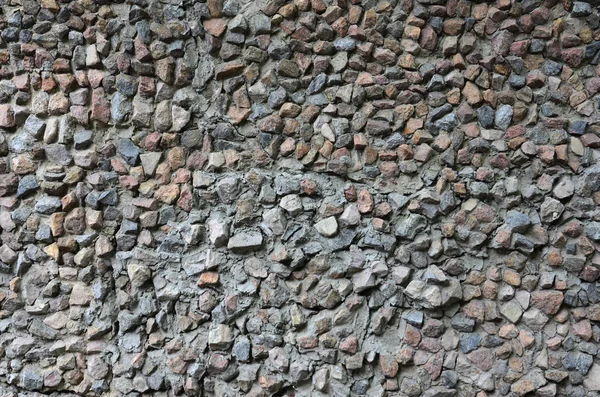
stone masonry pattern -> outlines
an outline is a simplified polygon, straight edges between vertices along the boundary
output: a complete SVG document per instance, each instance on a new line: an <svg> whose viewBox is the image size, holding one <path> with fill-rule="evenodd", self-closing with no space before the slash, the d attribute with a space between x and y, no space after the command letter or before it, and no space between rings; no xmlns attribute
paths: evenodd
<svg viewBox="0 0 600 397"><path fill-rule="evenodd" d="M445 397L539 396L600 397L600 0L0 0L0 397L336 396Z"/></svg>

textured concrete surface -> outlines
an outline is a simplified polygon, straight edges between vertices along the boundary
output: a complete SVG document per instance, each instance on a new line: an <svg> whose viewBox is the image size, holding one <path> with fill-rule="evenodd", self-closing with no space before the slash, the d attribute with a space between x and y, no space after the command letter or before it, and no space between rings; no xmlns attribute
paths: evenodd
<svg viewBox="0 0 600 397"><path fill-rule="evenodd" d="M431 397L539 396L600 397L600 287L600 210L600 9L597 1L337 0L182 0L0 0L0 397L134 396L372 396Z"/></svg>

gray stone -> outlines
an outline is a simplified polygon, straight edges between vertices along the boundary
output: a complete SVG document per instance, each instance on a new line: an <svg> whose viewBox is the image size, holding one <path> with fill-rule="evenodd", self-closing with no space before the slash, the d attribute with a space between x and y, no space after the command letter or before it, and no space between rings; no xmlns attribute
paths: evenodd
<svg viewBox="0 0 600 397"><path fill-rule="evenodd" d="M523 311L520 305L514 301L510 301L503 305L500 310L500 313L511 322L515 324L519 321L523 313Z"/></svg>
<svg viewBox="0 0 600 397"><path fill-rule="evenodd" d="M356 41L353 39L349 37L344 37L346 38L339 38L334 41L334 46L337 51L344 51L346 52L354 50L356 46Z"/></svg>
<svg viewBox="0 0 600 397"><path fill-rule="evenodd" d="M313 78L306 91L307 96L308 95L312 95L321 92L327 81L327 76L325 73L321 73L319 74Z"/></svg>
<svg viewBox="0 0 600 397"><path fill-rule="evenodd" d="M36 191L39 187L39 185L35 176L36 175L26 175L20 179L17 190L17 197L22 198L27 196Z"/></svg>
<svg viewBox="0 0 600 397"><path fill-rule="evenodd" d="M137 164L139 156L141 152L139 148L129 139L119 139L116 146L118 154L129 164L133 166Z"/></svg>
<svg viewBox="0 0 600 397"><path fill-rule="evenodd" d="M242 253L259 249L262 245L263 241L263 236L259 231L253 230L248 230L237 233L229 239L227 247L232 251L236 253Z"/></svg>
<svg viewBox="0 0 600 397"><path fill-rule="evenodd" d="M61 144L51 144L45 146L45 151L47 159L51 162L65 166L71 165L73 159L69 151L65 145Z"/></svg>
<svg viewBox="0 0 600 397"><path fill-rule="evenodd" d="M600 241L600 222L589 222L585 227L585 234L591 239L595 241Z"/></svg>
<svg viewBox="0 0 600 397"><path fill-rule="evenodd" d="M31 367L26 367L21 373L21 383L24 389L30 391L41 391L44 386L44 379L38 369Z"/></svg>
<svg viewBox="0 0 600 397"><path fill-rule="evenodd" d="M42 214L49 215L60 210L62 207L62 203L60 198L53 196L43 196L36 201L35 207L35 211Z"/></svg>
<svg viewBox="0 0 600 397"><path fill-rule="evenodd" d="M586 388L591 391L600 391L600 365L594 363L588 373L586 378L584 378L583 383Z"/></svg>
<svg viewBox="0 0 600 397"><path fill-rule="evenodd" d="M271 27L271 21L269 17L261 13L257 13L250 18L249 23L251 32L256 35L261 34L270 33Z"/></svg>
<svg viewBox="0 0 600 397"><path fill-rule="evenodd" d="M478 121L483 128L489 128L493 126L495 117L495 113L493 109L488 105L484 105L477 109ZM512 113L511 116L512 118Z"/></svg>
<svg viewBox="0 0 600 397"><path fill-rule="evenodd" d="M590 15L592 12L592 6L587 2L580 1L576 1L574 2L573 3L573 7L571 13L572 17L584 17Z"/></svg>
<svg viewBox="0 0 600 397"><path fill-rule="evenodd" d="M149 152L139 155L140 159L144 172L145 176L153 176L159 164L162 157L162 152Z"/></svg>
<svg viewBox="0 0 600 397"><path fill-rule="evenodd" d="M520 233L524 233L528 230L531 225L531 221L527 215L521 212L513 210L511 210L506 213L505 220L505 224L509 227L511 231Z"/></svg>
<svg viewBox="0 0 600 397"><path fill-rule="evenodd" d="M216 247L221 247L226 245L229 238L229 223L221 219L210 219L207 224L209 231L209 239L212 244Z"/></svg>
<svg viewBox="0 0 600 397"><path fill-rule="evenodd" d="M5 244L4 244L0 246L0 261L1 261L8 264L13 264L17 261L18 257L17 253L7 245Z"/></svg>
<svg viewBox="0 0 600 397"><path fill-rule="evenodd" d="M352 204L345 208L343 213L340 216L339 221L342 226L355 226L360 224L361 216L357 206Z"/></svg>
<svg viewBox="0 0 600 397"><path fill-rule="evenodd" d="M46 127L46 123L35 115L29 115L24 125L25 129L34 137L37 139L41 139L43 136Z"/></svg>
<svg viewBox="0 0 600 397"><path fill-rule="evenodd" d="M559 181L553 190L553 195L556 199L561 200L571 197L574 193L574 189L575 189L574 185L572 181L569 177L562 177Z"/></svg>
<svg viewBox="0 0 600 397"><path fill-rule="evenodd" d="M411 214L399 224L395 232L396 236L406 239L413 240L417 234L423 231L427 228L427 220L424 216L415 214Z"/></svg>
<svg viewBox="0 0 600 397"><path fill-rule="evenodd" d="M111 116L114 122L118 123L122 123L128 120L131 115L133 111L133 107L131 101L125 96L119 92L116 92L113 96L111 100Z"/></svg>
<svg viewBox="0 0 600 397"><path fill-rule="evenodd" d="M93 132L90 130L81 130L77 132L76 132L74 136L74 143L75 149L80 150L87 149L93 142Z"/></svg>
<svg viewBox="0 0 600 397"><path fill-rule="evenodd" d="M551 223L559 219L564 211L564 205L557 200L550 197L546 197L544 201L540 207L540 215L543 222L547 223Z"/></svg>
<svg viewBox="0 0 600 397"><path fill-rule="evenodd" d="M506 130L510 125L512 121L513 111L513 107L509 105L502 105L498 107L498 108L495 114L495 126L502 130Z"/></svg>

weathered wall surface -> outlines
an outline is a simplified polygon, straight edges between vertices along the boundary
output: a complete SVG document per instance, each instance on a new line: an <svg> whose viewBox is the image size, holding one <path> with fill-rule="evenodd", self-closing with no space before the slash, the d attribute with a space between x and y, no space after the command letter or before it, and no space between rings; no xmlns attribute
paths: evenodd
<svg viewBox="0 0 600 397"><path fill-rule="evenodd" d="M466 396L599 396L600 276L600 164L600 11L597 3L548 0L498 1L436 0L210 0L206 2L183 0L0 0L0 396L116 396Z"/></svg>

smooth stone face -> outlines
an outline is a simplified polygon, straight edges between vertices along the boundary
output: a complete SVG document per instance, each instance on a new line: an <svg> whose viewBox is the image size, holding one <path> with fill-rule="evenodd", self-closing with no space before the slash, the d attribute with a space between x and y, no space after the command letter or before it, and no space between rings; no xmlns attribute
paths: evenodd
<svg viewBox="0 0 600 397"><path fill-rule="evenodd" d="M261 247L263 240L262 234L258 231L252 230L247 230L234 235L230 238L227 246L231 251L240 253L252 251L257 249Z"/></svg>
<svg viewBox="0 0 600 397"><path fill-rule="evenodd" d="M315 228L319 233L325 237L333 237L337 233L338 229L338 224L334 216L322 220L315 224Z"/></svg>

